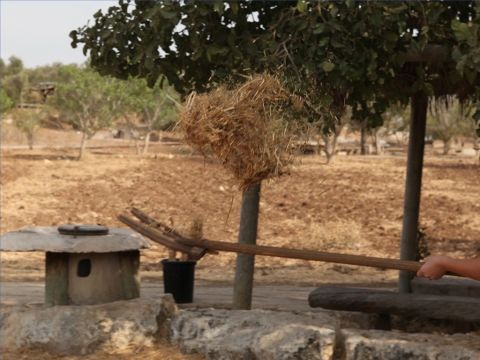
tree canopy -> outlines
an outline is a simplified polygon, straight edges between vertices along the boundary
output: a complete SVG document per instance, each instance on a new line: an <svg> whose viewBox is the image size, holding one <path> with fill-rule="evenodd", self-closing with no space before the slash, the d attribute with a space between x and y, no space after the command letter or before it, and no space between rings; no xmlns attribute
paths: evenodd
<svg viewBox="0 0 480 360"><path fill-rule="evenodd" d="M161 0L145 2L120 0L118 6L112 6L105 14L100 11L95 14L95 23L71 32L73 46L83 45L84 52L90 56L92 66L102 73L119 77L136 76L147 78L152 85L158 79L167 79L182 95L192 91L203 91L221 81L230 81L247 74L266 70L281 71L289 85L307 99L307 111L315 116L328 110L340 113L346 104L351 106L353 117L381 123L381 113L393 102L406 102L413 93L421 91L429 95L457 94L461 98L478 98L480 46L477 33L480 23L480 4L473 1L456 2L452 1L432 2L412 1L398 2L268 1L210 1L181 1ZM480 119L480 110L475 115Z"/></svg>
<svg viewBox="0 0 480 360"><path fill-rule="evenodd" d="M58 84L55 93L55 94L49 102L59 110L61 116L74 128L82 132L82 140L80 151L79 159L83 158L86 140L92 137L97 131L107 128L111 125L116 114L113 104L113 99L115 92L115 87L111 78L104 78L94 71L88 68L84 69L73 66L66 66L61 68L62 76L69 80Z"/></svg>

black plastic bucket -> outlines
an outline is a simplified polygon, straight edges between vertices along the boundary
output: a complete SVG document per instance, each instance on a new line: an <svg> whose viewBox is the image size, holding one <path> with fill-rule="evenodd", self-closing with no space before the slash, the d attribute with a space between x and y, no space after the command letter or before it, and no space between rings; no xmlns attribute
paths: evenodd
<svg viewBox="0 0 480 360"><path fill-rule="evenodd" d="M189 303L193 302L194 277L196 261L182 261L165 259L162 260L163 270L164 292L172 294L177 304L178 303Z"/></svg>

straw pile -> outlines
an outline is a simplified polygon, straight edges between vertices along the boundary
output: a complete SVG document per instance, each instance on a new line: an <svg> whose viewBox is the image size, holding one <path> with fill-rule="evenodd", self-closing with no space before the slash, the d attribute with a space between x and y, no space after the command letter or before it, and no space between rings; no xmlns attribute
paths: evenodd
<svg viewBox="0 0 480 360"><path fill-rule="evenodd" d="M222 86L206 94L199 95L195 94L190 95L180 114L179 127L183 132L187 143L206 156L212 156L220 160L225 167L230 171L239 183L241 190L264 179L280 175L285 166L290 162L291 158L288 151L290 138L286 123L282 116L282 109L289 100L290 96L277 79L268 75L259 75L252 78L239 87L231 90Z"/></svg>

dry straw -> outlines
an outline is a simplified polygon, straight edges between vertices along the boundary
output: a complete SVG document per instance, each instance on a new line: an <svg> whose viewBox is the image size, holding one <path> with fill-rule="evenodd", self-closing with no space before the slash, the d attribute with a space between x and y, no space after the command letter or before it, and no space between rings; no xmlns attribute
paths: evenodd
<svg viewBox="0 0 480 360"><path fill-rule="evenodd" d="M187 143L206 156L211 155L220 160L225 167L232 173L242 189L268 178L280 175L291 159L289 152L290 133L282 114L282 108L290 99L289 94L277 79L268 75L257 75L238 87L230 90L222 86L206 94L199 95L195 94L190 95L180 114L179 126L183 132Z"/></svg>

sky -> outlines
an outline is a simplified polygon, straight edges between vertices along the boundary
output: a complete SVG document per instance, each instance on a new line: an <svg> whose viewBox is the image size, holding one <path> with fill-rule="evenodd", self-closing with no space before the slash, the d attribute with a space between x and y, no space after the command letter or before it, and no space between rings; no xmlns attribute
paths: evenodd
<svg viewBox="0 0 480 360"><path fill-rule="evenodd" d="M0 57L6 61L10 56L14 55L22 59L26 67L33 67L51 64L55 62L80 64L85 62L86 58L80 48L74 49L70 46L71 41L68 35L70 31L87 24L88 19L93 19L93 14L99 9L107 10L109 6L117 4L116 0L53 0L48 1L40 0L0 0Z"/></svg>

